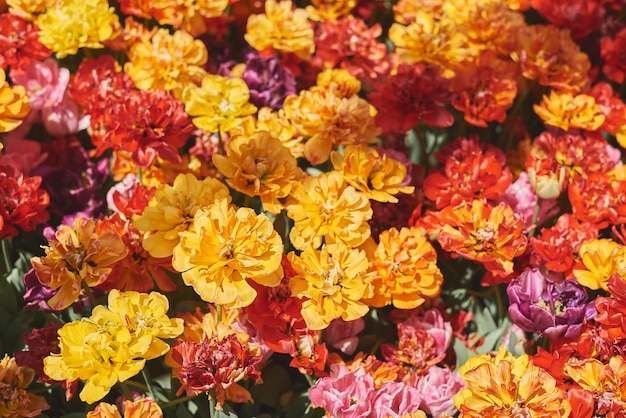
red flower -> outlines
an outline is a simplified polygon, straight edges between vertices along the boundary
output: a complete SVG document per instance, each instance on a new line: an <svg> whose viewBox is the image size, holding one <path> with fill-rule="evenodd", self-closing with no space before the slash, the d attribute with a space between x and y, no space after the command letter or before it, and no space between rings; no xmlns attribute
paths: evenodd
<svg viewBox="0 0 626 418"><path fill-rule="evenodd" d="M370 101L379 111L376 117L376 123L382 128L383 132L405 132L424 122L427 126L444 128L449 127L455 122L452 114L444 107L452 100L452 95L449 91L449 82L442 78L436 66L419 63L414 65L406 64L400 64L396 74L376 84L374 90L369 96Z"/></svg>
<svg viewBox="0 0 626 418"><path fill-rule="evenodd" d="M94 144L97 148L96 152L98 156L108 149L123 150L132 154L132 159L138 166L147 167L158 157L177 164L182 160L176 149L184 145L194 129L193 125L185 112L183 103L163 90L150 91L140 90L132 90L120 98L108 98L105 111L97 114L92 114L91 120L92 138Z"/></svg>
<svg viewBox="0 0 626 418"><path fill-rule="evenodd" d="M600 44L601 56L604 62L602 69L607 78L620 84L624 82L626 74L626 56L623 52L626 48L626 27L617 33L613 39L607 36L602 37Z"/></svg>
<svg viewBox="0 0 626 418"><path fill-rule="evenodd" d="M131 220L134 214L141 215L151 199L154 195L156 190L155 186L147 187L143 186L140 182L135 182L131 189L123 192L115 188L112 192L111 199L113 204L118 212L122 213L127 218Z"/></svg>
<svg viewBox="0 0 626 418"><path fill-rule="evenodd" d="M614 225L626 223L626 181L622 180L613 180L604 174L591 174L588 178L572 182L568 189L568 195L574 216L581 221L595 225L596 228L603 229L610 225Z"/></svg>
<svg viewBox="0 0 626 418"><path fill-rule="evenodd" d="M532 0L530 5L534 8L546 19L555 26L569 28L574 39L580 39L599 29L603 22L604 18L604 7L600 0L572 0L565 2L550 0Z"/></svg>
<svg viewBox="0 0 626 418"><path fill-rule="evenodd" d="M260 376L255 367L261 357L252 355L248 348L243 346L234 334L228 334L221 341L214 335L210 339L206 338L201 342L178 340L172 348L172 359L180 365L177 375L183 385L178 389L177 396L184 392L189 396L205 392L217 399L217 408L220 409L222 404L231 392L236 395L238 399L251 399L250 394L241 397L243 388L235 383L241 380L248 378L260 380Z"/></svg>
<svg viewBox="0 0 626 418"><path fill-rule="evenodd" d="M595 98L596 103L600 106L601 112L605 114L606 118L604 123L597 131L605 131L614 135L618 131L626 124L626 106L620 97L616 96L611 84L607 82L600 82L595 85L587 94Z"/></svg>
<svg viewBox="0 0 626 418"><path fill-rule="evenodd" d="M21 174L16 178L12 168L7 166L0 166L0 208L0 239L10 238L18 235L23 231L33 231L38 225L48 221L49 217L49 213L46 209L49 203L50 198L46 191L40 188L42 179L38 176L29 177Z"/></svg>
<svg viewBox="0 0 626 418"><path fill-rule="evenodd" d="M325 370L328 357L328 350L325 344L319 342L320 338L321 332L317 331L308 331L308 333L302 334L295 340L290 341L290 348L288 351L292 358L289 366L296 368L303 374L313 375L319 378L329 375Z"/></svg>
<svg viewBox="0 0 626 418"><path fill-rule="evenodd" d="M32 61L41 61L50 56L53 52L39 42L39 29L31 22L30 22L10 13L4 13L0 15L0 67L6 70L10 65L11 69L11 76L14 76L22 71L22 67Z"/></svg>

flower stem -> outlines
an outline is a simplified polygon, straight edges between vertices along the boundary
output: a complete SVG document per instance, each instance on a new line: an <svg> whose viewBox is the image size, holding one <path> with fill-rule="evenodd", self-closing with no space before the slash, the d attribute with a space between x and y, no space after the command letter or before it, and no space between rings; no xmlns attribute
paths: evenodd
<svg viewBox="0 0 626 418"><path fill-rule="evenodd" d="M532 219L531 228L528 235L529 235L529 237L535 236L534 235L537 229L537 223L541 205L543 199L539 198L537 202L537 204L534 210Z"/></svg>
<svg viewBox="0 0 626 418"><path fill-rule="evenodd" d="M144 367L141 372L144 380L145 381L148 392L151 398L156 401L156 399L151 382L150 376L146 366L144 364Z"/></svg>
<svg viewBox="0 0 626 418"><path fill-rule="evenodd" d="M310 387L313 387L315 385L315 381L312 377L312 376L307 373L304 373L304 375Z"/></svg>
<svg viewBox="0 0 626 418"><path fill-rule="evenodd" d="M119 381L119 385L123 393L128 400L132 400L132 395L130 390L125 382Z"/></svg>
<svg viewBox="0 0 626 418"><path fill-rule="evenodd" d="M96 306L97 306L98 303L91 290L87 284L83 281L81 281L81 286L85 292L88 297L90 302L92 306L92 308Z"/></svg>
<svg viewBox="0 0 626 418"><path fill-rule="evenodd" d="M209 393L209 415L211 418L214 417L216 409L216 403L215 394L213 393Z"/></svg>
<svg viewBox="0 0 626 418"><path fill-rule="evenodd" d="M430 166L430 164L428 152L424 135L420 126L415 126L414 130L418 138L418 140L420 147L422 155L422 163L427 170Z"/></svg>
<svg viewBox="0 0 626 418"><path fill-rule="evenodd" d="M163 404L160 407L163 409L169 408L176 405L180 404L193 399L197 397L197 395L192 395L194 396L187 396L176 399L173 400Z"/></svg>
<svg viewBox="0 0 626 418"><path fill-rule="evenodd" d="M5 274L7 277L12 270L12 266L10 254L10 240L8 239L4 239L0 241L2 249L2 253L4 264L5 270Z"/></svg>

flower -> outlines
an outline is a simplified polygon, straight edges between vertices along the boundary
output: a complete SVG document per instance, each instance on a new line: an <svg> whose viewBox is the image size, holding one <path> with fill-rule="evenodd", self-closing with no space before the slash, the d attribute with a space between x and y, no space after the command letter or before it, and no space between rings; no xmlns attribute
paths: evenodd
<svg viewBox="0 0 626 418"><path fill-rule="evenodd" d="M619 273L622 277L626 276L626 247L623 246L610 239L601 238L603 239L591 239L582 243L580 246L579 253L582 265L578 265L574 267L573 274L580 284L593 290L601 289L608 290L608 284L610 277Z"/></svg>
<svg viewBox="0 0 626 418"><path fill-rule="evenodd" d="M307 177L300 183L295 184L286 204L287 216L294 221L294 225L289 234L290 241L295 248L302 249L309 247L320 248L323 239L326 244L342 242L348 246L354 248L365 242L371 233L367 221L372 217L372 211L368 199L347 183L341 173L335 171L312 177Z"/></svg>
<svg viewBox="0 0 626 418"><path fill-rule="evenodd" d="M242 117L253 114L257 111L256 107L249 102L250 95L248 87L242 79L237 77L231 78L210 74L203 77L201 86L190 86L183 91L182 98L185 105L185 110L191 117L195 126L208 132L228 132L242 123Z"/></svg>
<svg viewBox="0 0 626 418"><path fill-rule="evenodd" d="M454 396L462 390L465 386L458 372L453 372L449 369L435 366L429 368L427 373L419 379L416 387L422 398L420 407L427 413L435 417L446 415L454 416L457 411L458 411L454 403Z"/></svg>
<svg viewBox="0 0 626 418"><path fill-rule="evenodd" d="M428 64L416 63L418 64L401 64L396 73L376 83L373 90L368 97L371 102L378 110L376 117L376 122L385 133L392 132L403 133L417 126L422 122L428 126L445 128L452 125L454 121L453 115L443 106L450 102L452 96L449 92L449 83L441 77L440 72L436 67Z"/></svg>
<svg viewBox="0 0 626 418"><path fill-rule="evenodd" d="M172 347L173 353L171 358L182 366L178 369L177 376L182 384L177 394L178 395L184 391L188 395L196 395L204 392L208 393L209 397L217 400L216 409L220 409L225 399L229 396L229 392L237 389L246 391L235 382L248 378L259 380L259 374L255 367L261 357L252 355L248 349L240 343L234 334L230 334L220 339L214 335L199 342L179 341ZM246 402L251 399L248 392Z"/></svg>
<svg viewBox="0 0 626 418"><path fill-rule="evenodd" d="M383 383L374 393L372 401L372 417L380 418L395 417L410 417L415 414L416 418L421 416L419 408L421 407L422 397L421 393L414 387L405 384L401 382L389 381Z"/></svg>
<svg viewBox="0 0 626 418"><path fill-rule="evenodd" d="M323 21L336 20L350 14L351 11L355 8L357 1L355 0L342 0L329 4L319 0L312 0L311 5L306 8L309 18L315 21Z"/></svg>
<svg viewBox="0 0 626 418"><path fill-rule="evenodd" d="M552 91L549 96L543 96L542 102L538 105L533 105L533 109L545 124L558 127L565 131L575 128L593 131L597 129L604 123L606 118L593 97L585 94L580 94L574 95L570 93L559 93Z"/></svg>
<svg viewBox="0 0 626 418"><path fill-rule="evenodd" d="M566 418L570 415L571 407L560 388L556 384L556 380L547 372L529 362L528 356L524 354L517 358L506 352L502 345L495 357L484 355L473 357L460 367L460 374L467 388L462 390L454 397L455 406L461 411L460 418L468 418L513 416L517 414L535 416L557 416Z"/></svg>
<svg viewBox="0 0 626 418"><path fill-rule="evenodd" d="M288 197L294 184L302 179L303 171L298 167L296 159L280 140L276 138L269 132L261 131L250 135L241 135L233 138L226 144L226 156L215 154L212 159L214 164L232 188L249 196L259 196L263 205L263 209L271 213L278 214L284 207L279 200Z"/></svg>
<svg viewBox="0 0 626 418"><path fill-rule="evenodd" d="M50 56L52 52L39 42L38 28L32 23L12 13L2 13L0 17L0 67L6 71L10 66L12 77L21 71L22 67L32 61L40 61Z"/></svg>
<svg viewBox="0 0 626 418"><path fill-rule="evenodd" d="M423 230L419 228L408 228L404 227L399 230L394 228L381 232L378 238L379 242L370 257L372 268L376 274L373 281L374 293L368 303L376 307L380 307L390 304L400 309L411 309L420 306L428 299L439 295L444 278L436 264L437 254L425 235Z"/></svg>
<svg viewBox="0 0 626 418"><path fill-rule="evenodd" d="M40 29L39 41L48 48L55 52L56 58L61 59L69 55L75 55L80 48L100 49L104 47L103 42L115 37L119 26L119 20L114 8L109 6L108 2L104 0L67 0L58 4L50 4L45 13L38 16L35 22Z"/></svg>
<svg viewBox="0 0 626 418"><path fill-rule="evenodd" d="M58 310L64 309L71 305L79 296L82 286L94 287L103 283L112 274L116 274L116 264L127 255L128 250L121 237L102 220L98 221L85 218L77 218L72 226L64 225L59 226L52 240L44 247L45 255L40 257L32 257L31 263L41 284L58 291L48 302L51 308Z"/></svg>
<svg viewBox="0 0 626 418"><path fill-rule="evenodd" d="M163 89L172 93L175 98L180 98L185 87L191 84L199 84L207 72L201 67L206 64L208 57L207 49L202 42L183 31L175 31L172 35L166 28L160 28L150 36L141 37L138 41L131 46L127 53L129 61L124 65L124 70L135 83L137 88L143 90L150 90Z"/></svg>
<svg viewBox="0 0 626 418"><path fill-rule="evenodd" d="M587 303L588 295L584 288L573 279L567 279L561 282L553 282L536 269L532 268L526 270L506 287L510 303L508 311L513 322L526 332L534 332L553 340L560 338L576 338L581 334L583 320L588 319L595 314L593 307Z"/></svg>
<svg viewBox="0 0 626 418"><path fill-rule="evenodd" d="M15 359L5 354L3 359L0 362L0 416L10 418L33 417L39 416L45 410L51 408L43 397L28 392L27 389L34 377L34 371L17 365Z"/></svg>
<svg viewBox="0 0 626 418"><path fill-rule="evenodd" d="M620 84L623 83L626 75L626 65L620 52L626 44L626 28L622 29L612 38L608 36L603 36L600 42L600 50L604 65L603 65L602 70L607 78Z"/></svg>
<svg viewBox="0 0 626 418"><path fill-rule="evenodd" d="M244 38L256 51L262 51L272 47L276 51L292 53L304 58L308 57L315 49L313 29L306 11L300 8L294 8L291 0L266 0L265 5L265 14L253 14L248 17Z"/></svg>
<svg viewBox="0 0 626 418"><path fill-rule="evenodd" d="M302 303L302 315L308 327L313 330L319 330L328 327L331 321L340 317L347 322L363 317L370 309L362 300L371 296L371 286L372 274L367 271L368 261L364 251L350 248L340 242L332 244L325 244L319 251L309 246L304 248L299 256L292 252L287 255L296 274L289 280L289 287L292 294L300 298L307 298Z"/></svg>
<svg viewBox="0 0 626 418"><path fill-rule="evenodd" d="M127 400L123 403L124 407L124 411L123 418L162 418L163 414L162 410L154 400L148 398L144 398L133 401ZM122 417L117 406L102 402L100 402L93 411L87 412L86 418L122 418Z"/></svg>
<svg viewBox="0 0 626 418"><path fill-rule="evenodd" d="M348 145L344 150L343 155L336 151L331 153L331 161L335 170L342 172L347 182L358 191L364 193L369 199L384 202L397 203L398 199L392 196L399 193L411 194L415 188L404 184L407 170L405 165L385 153L380 154L377 150L362 144L363 145Z"/></svg>
<svg viewBox="0 0 626 418"><path fill-rule="evenodd" d="M356 351L359 340L357 335L365 329L365 321L361 318L349 321L339 318L332 321L324 331L324 340L331 346L348 355L352 355Z"/></svg>
<svg viewBox="0 0 626 418"><path fill-rule="evenodd" d="M279 285L283 272L281 265L283 246L281 238L274 229L270 220L264 215L257 215L252 208L233 209L224 198L195 212L191 229L180 232L180 241L173 251L172 265L177 271L182 272L182 278L186 285L192 286L202 299L208 302L231 307L242 307L250 305L256 296L256 292L247 280L252 280L263 285L273 287Z"/></svg>
<svg viewBox="0 0 626 418"><path fill-rule="evenodd" d="M533 192L528 176L527 172L522 172L516 181L509 185L502 196L498 199L511 207L515 213L521 216L527 229L535 227L535 225L532 225L534 212L537 205L541 206L536 221L536 225L541 225L549 218L558 212L558 208L555 200L543 200L539 201L539 197Z"/></svg>
<svg viewBox="0 0 626 418"><path fill-rule="evenodd" d="M548 0L532 0L531 3L533 8L543 17L555 26L567 28L571 30L573 38L580 40L600 28L605 17L605 9L602 3L589 2L582 0L574 0L566 7L560 4L556 4Z"/></svg>
<svg viewBox="0 0 626 418"><path fill-rule="evenodd" d="M226 199L230 203L230 195L227 187L216 179L210 177L203 180L198 179L192 174L178 174L172 185L164 185L155 191L155 196L151 199L141 215L133 217L133 226L146 234L143 241L143 246L153 257L162 258L171 256L174 248L179 242L179 233L187 229L191 223L196 212L219 199Z"/></svg>
<svg viewBox="0 0 626 418"><path fill-rule="evenodd" d="M483 200L475 200L471 202L465 202L455 207L449 206L443 209L438 216L443 225L437 240L445 251L453 252L463 257L483 263L486 269L496 277L504 277L513 272L513 259L523 254L527 245L527 239L523 232L523 221L512 210L507 204L500 203L496 206L492 206Z"/></svg>
<svg viewBox="0 0 626 418"><path fill-rule="evenodd" d="M13 130L22 124L30 109L29 98L24 87L18 85L12 88L6 81L6 74L4 70L0 69L0 133L8 132Z"/></svg>
<svg viewBox="0 0 626 418"><path fill-rule="evenodd" d="M30 333L23 334L24 343L28 346L28 350L16 351L14 355L17 365L31 369L37 374L38 381L50 383L54 383L54 380L49 378L44 372L44 364L43 359L53 353L59 353L58 340L58 330L60 326L55 323L50 323L45 327L32 329Z"/></svg>
<svg viewBox="0 0 626 418"><path fill-rule="evenodd" d="M274 110L281 108L285 98L289 95L296 93L296 82L292 71L287 68L282 67L278 58L272 56L268 57L260 56L256 54L250 54L246 57L245 68L240 76L248 86L250 93L250 103L259 108L268 107Z"/></svg>
<svg viewBox="0 0 626 418"><path fill-rule="evenodd" d="M16 172L9 166L0 165L0 194L4 197L0 201L0 240L17 236L23 231L27 232L35 230L38 225L48 221L49 215L47 208L50 198L46 191L41 188L41 177L37 176L28 177Z"/></svg>

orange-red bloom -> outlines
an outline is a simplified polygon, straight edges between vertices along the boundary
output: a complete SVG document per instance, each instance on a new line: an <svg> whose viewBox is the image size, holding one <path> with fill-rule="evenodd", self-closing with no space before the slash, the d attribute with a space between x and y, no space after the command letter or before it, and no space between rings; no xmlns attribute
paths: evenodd
<svg viewBox="0 0 626 418"><path fill-rule="evenodd" d="M626 75L626 61L623 52L626 47L626 27L617 33L614 38L606 36L602 37L600 45L601 55L604 62L602 69L607 78L620 84L624 82Z"/></svg>
<svg viewBox="0 0 626 418"><path fill-rule="evenodd" d="M600 28L604 21L605 9L602 1L592 0L573 0L566 2L561 2L549 0L530 0L531 6L535 9L546 19L556 27L569 28L574 39L581 39Z"/></svg>
<svg viewBox="0 0 626 418"><path fill-rule="evenodd" d="M18 235L23 231L34 231L38 225L48 221L49 215L46 209L49 202L50 198L46 191L40 188L42 179L38 176L28 177L21 174L16 175L11 167L7 166L0 166L0 195L3 197L0 200L0 239L10 238Z"/></svg>
<svg viewBox="0 0 626 418"><path fill-rule="evenodd" d="M581 179L571 183L568 189L568 194L569 200L572 206L572 212L576 218L584 222L588 222L594 225L599 229L605 228L609 225L614 225L626 223L626 180L612 180L605 174L598 173L591 175L585 179Z"/></svg>
<svg viewBox="0 0 626 418"><path fill-rule="evenodd" d="M0 15L0 67L6 70L11 66L11 77L22 71L22 67L32 61L42 61L51 55L52 51L39 42L39 30L33 23L11 13L4 13Z"/></svg>

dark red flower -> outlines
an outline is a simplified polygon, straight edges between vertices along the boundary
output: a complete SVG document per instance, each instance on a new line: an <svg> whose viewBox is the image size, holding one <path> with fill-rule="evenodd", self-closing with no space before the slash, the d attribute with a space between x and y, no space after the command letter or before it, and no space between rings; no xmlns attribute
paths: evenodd
<svg viewBox="0 0 626 418"><path fill-rule="evenodd" d="M39 30L34 24L15 15L10 13L4 13L0 15L0 67L6 70L10 66L12 76L22 71L22 67L32 61L41 61L50 56L53 52L39 42Z"/></svg>
<svg viewBox="0 0 626 418"><path fill-rule="evenodd" d="M600 44L600 48L601 56L604 62L602 69L607 78L620 84L624 82L626 74L626 55L623 53L626 48L626 27L617 33L614 38L606 36L602 37Z"/></svg>
<svg viewBox="0 0 626 418"><path fill-rule="evenodd" d="M550 0L532 0L530 5L552 24L558 27L564 27L570 29L573 38L578 39L582 38L599 29L603 22L605 10L601 0L572 0L565 2Z"/></svg>
<svg viewBox="0 0 626 418"><path fill-rule="evenodd" d="M374 90L369 96L370 101L378 110L376 117L376 123L382 128L383 132L406 132L423 122L427 126L440 128L449 127L455 122L451 113L445 107L453 97L449 90L449 82L441 77L439 69L435 66L419 63L414 65L406 64L400 64L396 74L376 83Z"/></svg>

